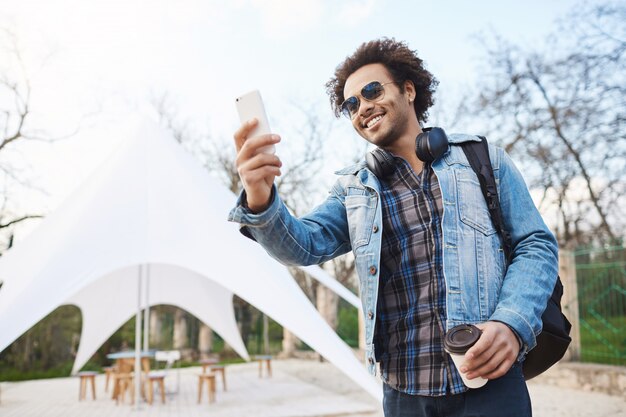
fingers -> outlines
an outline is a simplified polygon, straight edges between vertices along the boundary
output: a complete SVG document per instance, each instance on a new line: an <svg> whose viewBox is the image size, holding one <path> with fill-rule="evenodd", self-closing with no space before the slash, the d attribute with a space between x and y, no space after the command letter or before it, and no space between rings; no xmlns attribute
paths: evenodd
<svg viewBox="0 0 626 417"><path fill-rule="evenodd" d="M488 322L477 325L482 331L481 336L476 344L466 353L465 358L466 360L459 371L466 373L467 377L471 379L480 376L489 379L495 379L505 374L510 368L517 358L519 351L519 344L515 335L511 329L503 323L497 322Z"/></svg>
<svg viewBox="0 0 626 417"><path fill-rule="evenodd" d="M273 134L268 134L249 137L258 123L257 119L252 119L241 125L234 135L234 139L237 150L236 167L247 195L248 208L253 212L260 212L266 209L270 203L271 191L275 176L281 176L280 170L282 163L276 155L267 152L264 148L270 147L280 141L280 136Z"/></svg>
<svg viewBox="0 0 626 417"><path fill-rule="evenodd" d="M247 195L247 201L248 207L254 214L263 211L269 206L272 186L275 177L281 175L280 168L282 164L279 158L273 154L259 153L248 159L241 159L241 151L236 162L238 172Z"/></svg>
<svg viewBox="0 0 626 417"><path fill-rule="evenodd" d="M471 379L475 376L483 375L480 373L488 370L488 372L492 371L489 365L490 361L497 352L493 347L494 335L488 332L482 334L478 341L471 349L466 352L465 359L466 359L460 370L462 373L467 373L467 377Z"/></svg>
<svg viewBox="0 0 626 417"><path fill-rule="evenodd" d="M475 376L482 375L486 379L494 379L499 378L503 376L507 373L514 363L514 361L508 360L503 360L493 371L489 372L486 371Z"/></svg>
<svg viewBox="0 0 626 417"><path fill-rule="evenodd" d="M464 367L468 368L470 370L485 363L494 353L488 351L493 345L495 334L489 331L486 331L482 325L478 324L477 326L482 332L480 337L476 343L466 352L465 356L466 362Z"/></svg>
<svg viewBox="0 0 626 417"><path fill-rule="evenodd" d="M240 151L250 132L255 128L258 123L258 119L251 119L242 124L239 129L235 132L234 137L237 152Z"/></svg>
<svg viewBox="0 0 626 417"><path fill-rule="evenodd" d="M269 134L254 137L246 139L241 149L238 153L238 159L246 160L252 158L256 155L261 153L274 154L265 150L280 142L280 137L275 134Z"/></svg>
<svg viewBox="0 0 626 417"><path fill-rule="evenodd" d="M278 156L274 154L264 153L258 153L250 155L241 151L237 156L235 162L240 175L246 171L255 170L261 167L266 165L278 167L282 167L282 163Z"/></svg>
<svg viewBox="0 0 626 417"><path fill-rule="evenodd" d="M261 178L268 176L278 176L281 174L280 167L282 167L282 163L278 157L273 154L259 153L250 158L245 159L238 156L236 163L238 172L244 183L254 183L260 181Z"/></svg>
<svg viewBox="0 0 626 417"><path fill-rule="evenodd" d="M268 134L251 137L248 136L257 125L258 123L257 119L251 119L243 124L234 134L234 139L236 147L238 153L243 151L247 157L250 157L258 152L258 149L266 146L273 145L280 142L280 137L275 134Z"/></svg>
<svg viewBox="0 0 626 417"><path fill-rule="evenodd" d="M467 378L472 379L481 376L487 379L494 379L504 375L510 368L515 361L502 352L495 351L486 361L476 368L466 373Z"/></svg>

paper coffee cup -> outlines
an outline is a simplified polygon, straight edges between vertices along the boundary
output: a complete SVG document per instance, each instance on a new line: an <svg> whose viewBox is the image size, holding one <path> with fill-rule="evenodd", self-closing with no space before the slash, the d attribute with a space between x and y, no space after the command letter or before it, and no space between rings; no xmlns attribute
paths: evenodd
<svg viewBox="0 0 626 417"><path fill-rule="evenodd" d="M456 326L449 330L446 334L444 340L444 349L448 352L461 376L464 383L468 388L479 388L485 385L488 380L481 377L477 377L473 379L467 379L466 375L460 371L461 367L465 360L465 353L477 342L480 337L481 333L480 329L472 325L465 324Z"/></svg>

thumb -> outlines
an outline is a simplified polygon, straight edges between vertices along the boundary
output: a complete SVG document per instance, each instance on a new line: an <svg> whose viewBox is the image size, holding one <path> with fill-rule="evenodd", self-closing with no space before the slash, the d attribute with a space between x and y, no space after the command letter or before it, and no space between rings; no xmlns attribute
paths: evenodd
<svg viewBox="0 0 626 417"><path fill-rule="evenodd" d="M489 335L484 332L488 327L483 324L476 324L475 327L477 327L481 332L479 339L476 342L466 353L466 359L471 359L479 355L490 346L491 343Z"/></svg>

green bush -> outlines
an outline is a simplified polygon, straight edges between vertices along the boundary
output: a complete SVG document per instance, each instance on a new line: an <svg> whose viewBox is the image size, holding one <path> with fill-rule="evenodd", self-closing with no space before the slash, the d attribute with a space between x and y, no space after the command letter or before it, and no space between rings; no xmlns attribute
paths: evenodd
<svg viewBox="0 0 626 417"><path fill-rule="evenodd" d="M350 347L358 347L358 310L346 302L342 300L339 302L337 332L340 338L346 342Z"/></svg>

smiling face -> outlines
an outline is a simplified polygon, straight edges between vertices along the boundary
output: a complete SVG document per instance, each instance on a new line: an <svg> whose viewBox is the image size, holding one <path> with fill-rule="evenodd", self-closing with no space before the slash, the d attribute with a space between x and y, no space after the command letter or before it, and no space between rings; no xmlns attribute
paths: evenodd
<svg viewBox="0 0 626 417"><path fill-rule="evenodd" d="M358 111L352 121L353 126L360 135L369 142L393 152L402 142L414 141L417 134L421 130L412 103L415 97L415 91L411 82L405 82L403 93L400 88L384 65L376 63L363 66L349 76L346 81L344 91L344 98L355 96L359 98L360 104ZM361 89L373 81L377 81L384 85L385 91L383 97L377 100L367 101L361 95Z"/></svg>

